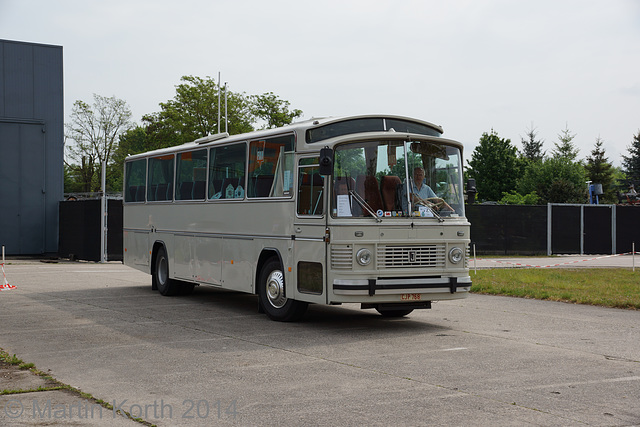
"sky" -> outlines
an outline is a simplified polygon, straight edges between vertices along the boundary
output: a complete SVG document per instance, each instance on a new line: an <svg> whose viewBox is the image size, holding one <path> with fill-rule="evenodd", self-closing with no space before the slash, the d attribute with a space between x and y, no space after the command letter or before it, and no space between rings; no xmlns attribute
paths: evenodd
<svg viewBox="0 0 640 427"><path fill-rule="evenodd" d="M483 133L493 131L519 148L532 128L544 143L543 149L550 154L562 130L569 129L582 160L590 155L597 138L601 138L608 160L618 167L640 128L640 0L325 0L321 2L296 0L106 0L0 0L0 39L31 42L63 46L64 66L65 119L69 118L74 100L92 101L93 93L126 100L138 124L144 114L160 111L159 103L173 98L182 75L217 78L219 72L231 91L252 94L272 92L304 112L304 118L361 114L393 114L414 117L443 126L446 137L463 142L468 160Z"/></svg>

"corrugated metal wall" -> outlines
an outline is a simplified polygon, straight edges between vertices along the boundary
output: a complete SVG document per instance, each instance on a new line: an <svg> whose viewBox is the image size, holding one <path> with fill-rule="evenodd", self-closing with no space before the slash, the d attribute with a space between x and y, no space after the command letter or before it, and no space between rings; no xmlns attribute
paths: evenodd
<svg viewBox="0 0 640 427"><path fill-rule="evenodd" d="M0 245L4 245L8 255L54 253L58 251L58 203L63 197L64 113L63 92L63 47L3 40L0 40Z"/></svg>

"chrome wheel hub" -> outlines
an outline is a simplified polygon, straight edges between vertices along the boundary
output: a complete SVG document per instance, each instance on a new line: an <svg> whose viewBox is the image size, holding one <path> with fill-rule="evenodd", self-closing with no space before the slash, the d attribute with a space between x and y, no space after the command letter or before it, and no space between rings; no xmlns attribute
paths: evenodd
<svg viewBox="0 0 640 427"><path fill-rule="evenodd" d="M276 271L271 272L267 280L266 286L266 290L267 298L269 302L273 307L278 309L283 307L285 305L287 298L286 300L284 289L284 276L282 272L278 270L274 270Z"/></svg>

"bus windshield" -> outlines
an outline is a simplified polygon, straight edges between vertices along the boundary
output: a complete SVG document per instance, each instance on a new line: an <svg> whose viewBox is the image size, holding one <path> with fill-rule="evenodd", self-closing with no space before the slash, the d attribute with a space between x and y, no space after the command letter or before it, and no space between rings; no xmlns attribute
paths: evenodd
<svg viewBox="0 0 640 427"><path fill-rule="evenodd" d="M464 206L462 184L461 154L459 148L431 141L414 141L381 140L344 144L336 147L334 159L332 217L359 217L396 218L400 217L435 218L440 220L464 216Z"/></svg>

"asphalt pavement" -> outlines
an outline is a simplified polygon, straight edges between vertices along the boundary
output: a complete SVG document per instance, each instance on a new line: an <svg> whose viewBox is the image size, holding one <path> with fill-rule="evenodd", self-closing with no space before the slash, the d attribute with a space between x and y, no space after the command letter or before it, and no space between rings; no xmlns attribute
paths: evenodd
<svg viewBox="0 0 640 427"><path fill-rule="evenodd" d="M35 263L12 263L6 266L7 279L17 289L0 291L0 347L66 383L154 425L383 425L508 425L617 426L640 425L640 311L612 309L505 297L470 295L468 299L435 303L432 310L416 311L403 319L387 319L355 305L311 306L301 323L276 323L259 313L255 296L200 287L188 297L164 297L151 289L151 277L118 263L99 264L82 262L53 264ZM0 395L0 425L135 425L126 415L119 415L63 391L36 392ZM19 379L29 389L42 380L22 371L14 379L0 380L0 389L13 388Z"/></svg>

